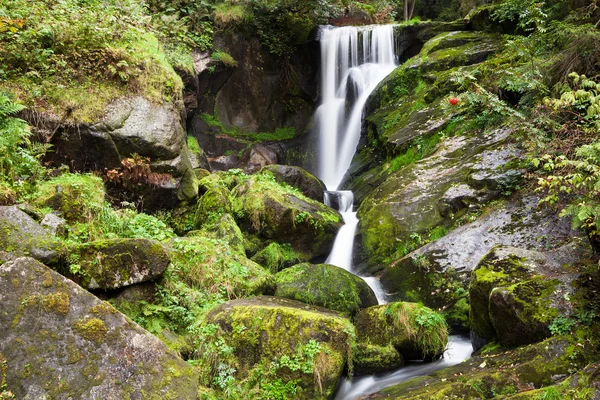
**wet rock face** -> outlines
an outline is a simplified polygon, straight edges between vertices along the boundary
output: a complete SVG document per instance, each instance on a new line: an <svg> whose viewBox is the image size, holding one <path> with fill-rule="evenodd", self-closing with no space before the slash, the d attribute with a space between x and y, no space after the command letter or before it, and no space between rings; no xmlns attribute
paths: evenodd
<svg viewBox="0 0 600 400"><path fill-rule="evenodd" d="M0 232L2 232L0 240L0 260L6 260L26 255L47 263L57 263L65 251L58 238L54 237L50 229L41 225L30 216L21 210L16 206L0 206Z"/></svg>
<svg viewBox="0 0 600 400"><path fill-rule="evenodd" d="M291 357L310 343L319 345L320 349L313 357L314 363L312 369L286 369L285 380L297 380L296 399L321 399L330 398L347 360L349 340L354 331L350 322L339 314L322 308L309 306L304 303L282 298L264 296L255 298L230 301L210 311L207 322L220 326L216 337L222 338L230 346L234 347L238 368L235 379L243 379L252 373L257 368L267 368L275 360L279 360L283 356ZM244 335L236 334L241 328Z"/></svg>
<svg viewBox="0 0 600 400"><path fill-rule="evenodd" d="M2 307L0 314L0 353L8 362L6 381L8 387L19 399L64 398L81 398L90 399L163 397L168 398L196 398L198 389L197 379L190 366L168 349L160 340L146 332L107 303L101 301L80 287L31 258L20 258L0 266L0 300Z"/></svg>
<svg viewBox="0 0 600 400"><path fill-rule="evenodd" d="M507 144L511 131L507 129L500 129L484 135L466 136L448 138L436 153L431 156L392 173L375 189L364 200L358 210L360 221L359 230L362 235L362 244L366 252L367 265L372 272L382 267L382 262L393 254L399 244L409 240L411 234L425 234L433 228L450 224L454 214L450 212L453 206L457 207L457 212L465 208L465 205L451 199L454 186L462 183L466 185L474 174L486 173L490 176L502 176L506 163L521 156L521 151L515 147ZM494 180L498 186L488 185L477 186L478 192L473 195L477 201L487 201L500 195L497 189L502 184ZM489 153L497 153L496 157L504 160L503 165L493 165L481 161ZM448 207L447 202L453 203Z"/></svg>
<svg viewBox="0 0 600 400"><path fill-rule="evenodd" d="M276 296L295 300L341 312L350 316L356 314L360 309L370 307L378 304L377 298L372 290L363 279L341 268L332 265L324 264L315 265L309 264L299 264L278 273L275 278L277 283Z"/></svg>
<svg viewBox="0 0 600 400"><path fill-rule="evenodd" d="M144 239L114 239L94 242L81 246L78 250L80 258L81 277L77 277L83 287L90 289L115 289L155 279L161 276L166 269L170 261L169 255L160 242Z"/></svg>

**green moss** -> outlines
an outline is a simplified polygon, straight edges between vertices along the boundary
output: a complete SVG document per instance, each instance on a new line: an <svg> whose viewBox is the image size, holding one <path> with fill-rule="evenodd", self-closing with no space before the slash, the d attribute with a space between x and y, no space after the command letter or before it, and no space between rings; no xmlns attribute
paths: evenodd
<svg viewBox="0 0 600 400"><path fill-rule="evenodd" d="M68 293L62 292L55 292L42 297L41 299L41 303L44 309L53 311L60 314L67 314L70 309L70 297Z"/></svg>
<svg viewBox="0 0 600 400"><path fill-rule="evenodd" d="M99 177L89 174L73 174L67 173L52 179L40 185L38 194L35 204L39 206L48 206L59 212L68 222L82 222L89 221L103 208L105 195L103 182Z"/></svg>
<svg viewBox="0 0 600 400"><path fill-rule="evenodd" d="M403 361L402 357L394 347L390 344L387 346L379 346L363 343L357 343L353 350L353 361L355 373L361 374L371 374L384 372L395 369L402 365Z"/></svg>
<svg viewBox="0 0 600 400"><path fill-rule="evenodd" d="M272 273L275 274L280 271L293 265L298 264L303 261L306 261L303 256L293 249L290 244L282 244L275 242L273 242L253 256L252 260L263 266Z"/></svg>
<svg viewBox="0 0 600 400"><path fill-rule="evenodd" d="M105 340L108 330L103 320L96 318L85 317L79 320L73 325L73 329L79 333L82 337L88 340L93 341L97 343L101 343Z"/></svg>
<svg viewBox="0 0 600 400"><path fill-rule="evenodd" d="M219 129L221 133L245 141L249 144L258 142L269 141L280 141L292 139L296 137L296 131L294 127L277 128L274 132L245 132L236 127L225 127L221 121L216 117L217 113L215 111L215 115L213 115L206 113L201 114L200 117L208 126Z"/></svg>

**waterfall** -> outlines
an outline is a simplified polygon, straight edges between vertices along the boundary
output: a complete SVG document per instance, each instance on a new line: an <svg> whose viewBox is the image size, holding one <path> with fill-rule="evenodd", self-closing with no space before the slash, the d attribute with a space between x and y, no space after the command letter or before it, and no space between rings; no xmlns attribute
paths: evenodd
<svg viewBox="0 0 600 400"><path fill-rule="evenodd" d="M330 206L337 204L345 223L338 233L332 250L326 262L353 272L352 260L353 246L358 220L353 208L353 192L338 190L354 156L360 137L364 106L369 96L379 83L397 67L396 56L394 50L393 25L360 28L354 27L322 27L320 34L321 57L322 61L321 85L322 101L315 114L315 126L318 131L320 160L318 174L327 186L326 200ZM385 303L385 296L379 281L372 277L363 277L375 293L380 303Z"/></svg>
<svg viewBox="0 0 600 400"><path fill-rule="evenodd" d="M328 190L338 190L344 176L350 165L360 138L363 109L370 94L383 79L397 67L397 58L394 51L393 25L361 28L353 27L334 28L330 27L322 27L320 40L322 66L321 79L322 102L315 113L315 125L319 135L319 145L320 159L318 176L325 182Z"/></svg>

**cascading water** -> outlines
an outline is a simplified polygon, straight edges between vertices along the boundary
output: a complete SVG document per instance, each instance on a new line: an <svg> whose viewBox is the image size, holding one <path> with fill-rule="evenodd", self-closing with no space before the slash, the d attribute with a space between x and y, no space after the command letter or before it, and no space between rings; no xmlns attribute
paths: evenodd
<svg viewBox="0 0 600 400"><path fill-rule="evenodd" d="M330 27L322 27L320 38L322 65L321 88L322 102L315 114L315 126L319 133L320 159L318 175L327 186L326 201L331 206L336 204L344 219L345 225L340 229L331 252L326 262L353 272L352 258L354 241L358 220L353 208L353 192L338 190L350 165L360 138L363 110L369 96L381 81L397 67L397 57L394 51L393 26L374 26L365 28L349 27L336 28ZM401 370L386 377L364 377L354 382L345 381L336 395L336 399L345 400L353 399L414 376L418 376L463 360L470 354L470 342L455 337L451 340L460 357L448 357L442 362ZM375 293L380 304L387 302L379 280L373 277L363 277Z"/></svg>

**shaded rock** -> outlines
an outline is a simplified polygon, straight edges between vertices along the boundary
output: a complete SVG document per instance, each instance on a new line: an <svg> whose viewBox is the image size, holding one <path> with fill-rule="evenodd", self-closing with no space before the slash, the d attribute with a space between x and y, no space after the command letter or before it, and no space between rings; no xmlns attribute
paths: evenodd
<svg viewBox="0 0 600 400"><path fill-rule="evenodd" d="M501 39L498 35L479 32L447 32L436 36L426 43L418 57L415 57L409 64L408 68L418 68L423 72L443 70L454 67L475 64L485 61L489 56L497 52L501 49L502 45Z"/></svg>
<svg viewBox="0 0 600 400"><path fill-rule="evenodd" d="M350 338L354 330L349 321L338 314L318 307L311 307L299 302L275 297L258 297L256 298L230 301L211 310L208 315L208 322L219 325L217 336L235 349L234 355L237 366L236 378L241 380L262 368L267 368L275 360L279 360L283 355L293 359L296 354L303 354L308 345L317 351L310 353L311 368L307 370L286 368L277 375L284 384L293 380L297 381L296 399L324 399L332 396L337 382L342 373L347 357ZM244 332L239 335L234 332Z"/></svg>
<svg viewBox="0 0 600 400"><path fill-rule="evenodd" d="M68 233L68 228L67 224L65 220L52 213L47 213L40 223L41 226L48 228L53 235L59 237L66 238Z"/></svg>
<svg viewBox="0 0 600 400"><path fill-rule="evenodd" d="M231 214L225 212L219 219L214 222L211 221L204 224L201 230L189 232L187 236L200 236L217 239L225 241L234 252L241 255L245 255L244 238L240 229Z"/></svg>
<svg viewBox="0 0 600 400"><path fill-rule="evenodd" d="M56 264L64 254L65 250L59 239L53 236L50 229L43 227L39 224L31 217L16 206L0 206L0 260L6 260L26 255L34 258L45 263Z"/></svg>
<svg viewBox="0 0 600 400"><path fill-rule="evenodd" d="M403 365L404 362L402 356L398 352L391 344L385 347L381 346L373 345L362 343L358 343L353 349L353 370L355 375L368 375L387 372L394 370Z"/></svg>
<svg viewBox="0 0 600 400"><path fill-rule="evenodd" d="M592 345L584 342L577 344L577 338L561 336L548 339L538 344L524 346L509 352L503 348L486 351L472 357L460 364L431 373L427 376L414 378L366 397L366 399L378 399L417 400L442 396L453 398L471 399L490 398L500 395L506 395L502 398L530 398L514 395L520 392L532 394L531 390L556 383L593 360L593 356L589 350ZM584 347L578 350L580 345Z"/></svg>
<svg viewBox="0 0 600 400"><path fill-rule="evenodd" d="M124 288L110 301L122 302L126 302L133 303L143 301L149 304L153 304L156 299L156 284L152 282L142 282L144 283L135 284Z"/></svg>
<svg viewBox="0 0 600 400"><path fill-rule="evenodd" d="M276 242L275 241L254 254L251 259L261 265L268 270L275 274L280 271L307 260L296 252L293 249L290 244L281 244Z"/></svg>
<svg viewBox="0 0 600 400"><path fill-rule="evenodd" d="M229 155L225 155L214 157L209 157L208 160L211 171L226 171L230 169L234 168L238 165L239 159L236 154L231 154Z"/></svg>
<svg viewBox="0 0 600 400"><path fill-rule="evenodd" d="M497 338L505 346L515 346L538 342L550 336L549 325L560 314L566 316L573 314L572 306L564 298L573 295L575 278L579 275L564 269L565 265L578 261L585 252L585 247L572 244L547 253L503 246L494 247L479 263L473 272L469 288L469 294L471 307L470 320L473 346L476 350L486 343Z"/></svg>
<svg viewBox="0 0 600 400"><path fill-rule="evenodd" d="M384 305L371 307L362 310L356 315L354 322L357 332L357 342L386 347L391 344L406 360L418 360L435 358L443 353L448 340L448 332L446 322L441 315L424 306L413 303L396 302ZM427 319L427 324L423 323Z"/></svg>
<svg viewBox="0 0 600 400"><path fill-rule="evenodd" d="M485 202L487 196L485 194L481 195L467 184L458 184L460 185L450 187L439 200L438 205L439 212L442 217L455 216L461 211L467 209L472 206Z"/></svg>
<svg viewBox="0 0 600 400"><path fill-rule="evenodd" d="M342 224L341 215L336 211L322 204L284 187L265 175L254 175L233 190L232 194L234 198L234 213L242 229L256 234L262 238L276 240L283 238L290 244L295 251L301 253L308 259L329 253L338 230Z"/></svg>
<svg viewBox="0 0 600 400"><path fill-rule="evenodd" d="M377 305L378 301L373 291L363 279L341 268L332 265L324 264L315 265L306 263L288 268L278 273L275 278L277 283L275 295L300 301L305 303L322 307L341 312L348 315L355 315L360 309Z"/></svg>
<svg viewBox="0 0 600 400"><path fill-rule="evenodd" d="M320 202L324 202L324 193L327 189L323 182L303 169L298 167L283 165L271 165L264 168L263 170L272 172L278 182L281 182L297 188L306 196L312 199Z"/></svg>
<svg viewBox="0 0 600 400"><path fill-rule="evenodd" d="M243 169L245 173L252 174L258 172L262 168L268 165L277 164L280 160L278 154L268 146L264 145L256 145L246 151L237 165Z"/></svg>
<svg viewBox="0 0 600 400"><path fill-rule="evenodd" d="M205 223L213 223L226 213L232 213L232 204L230 198L230 192L228 189L221 187L214 187L209 189L202 195L198 201L194 219L196 228L202 227Z"/></svg>
<svg viewBox="0 0 600 400"><path fill-rule="evenodd" d="M172 352L158 339L146 332L107 303L101 301L77 285L30 258L20 258L0 266L0 302L4 305L0 314L0 352L8 360L7 383L9 389L20 399L63 398L99 399L154 396L172 398L196 398L198 389L198 378L191 367Z"/></svg>
<svg viewBox="0 0 600 400"><path fill-rule="evenodd" d="M81 268L79 283L82 287L89 289L114 289L155 279L161 276L167 267L170 261L169 255L160 242L144 239L114 239L93 242L80 246L77 250L79 254L79 264Z"/></svg>

